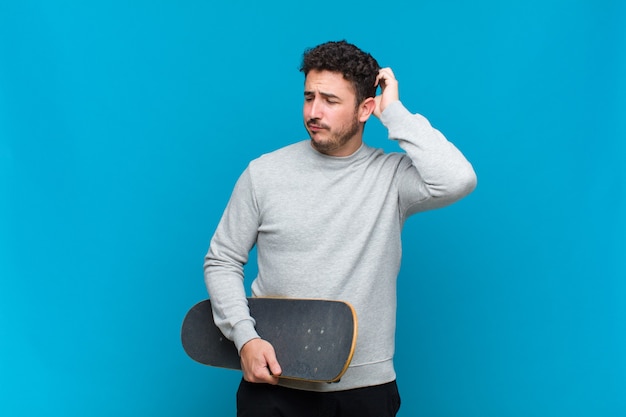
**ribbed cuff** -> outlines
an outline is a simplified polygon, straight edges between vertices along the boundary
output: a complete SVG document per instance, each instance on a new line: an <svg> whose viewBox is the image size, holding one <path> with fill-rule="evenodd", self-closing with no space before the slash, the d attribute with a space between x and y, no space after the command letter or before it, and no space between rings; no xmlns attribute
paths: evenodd
<svg viewBox="0 0 626 417"><path fill-rule="evenodd" d="M244 344L251 340L255 338L259 338L259 336L255 329L253 320L242 320L235 325L232 330L231 337L238 351L240 351Z"/></svg>

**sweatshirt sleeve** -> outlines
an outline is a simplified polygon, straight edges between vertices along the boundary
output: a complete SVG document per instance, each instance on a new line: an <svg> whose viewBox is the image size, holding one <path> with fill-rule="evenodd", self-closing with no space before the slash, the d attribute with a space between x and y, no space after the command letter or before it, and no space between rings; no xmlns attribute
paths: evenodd
<svg viewBox="0 0 626 417"><path fill-rule="evenodd" d="M254 319L250 315L244 285L244 266L248 260L249 253L256 241L258 226L258 210L255 199L249 169L246 169L240 177L235 186L229 201L211 241L209 249L204 261L204 279L211 301L215 323L226 337L234 342L238 350L248 341L259 336L256 332Z"/></svg>
<svg viewBox="0 0 626 417"><path fill-rule="evenodd" d="M422 211L443 207L452 203L464 197L473 191L476 186L477 178L472 166L459 150L451 143L437 130L432 127L426 118L418 114L411 114L399 100L390 104L381 115L381 121L388 130L390 139L398 140L400 146L406 153L409 159L400 169L398 181L400 204L406 216Z"/></svg>

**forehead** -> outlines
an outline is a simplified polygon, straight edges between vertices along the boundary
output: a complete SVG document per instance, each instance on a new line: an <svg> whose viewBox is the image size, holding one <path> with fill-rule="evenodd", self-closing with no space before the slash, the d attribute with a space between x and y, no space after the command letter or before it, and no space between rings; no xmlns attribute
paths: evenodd
<svg viewBox="0 0 626 417"><path fill-rule="evenodd" d="M306 77L304 90L305 94L316 93L332 94L340 97L355 96L352 84L342 76L344 75L339 72L324 71L314 70L310 70Z"/></svg>

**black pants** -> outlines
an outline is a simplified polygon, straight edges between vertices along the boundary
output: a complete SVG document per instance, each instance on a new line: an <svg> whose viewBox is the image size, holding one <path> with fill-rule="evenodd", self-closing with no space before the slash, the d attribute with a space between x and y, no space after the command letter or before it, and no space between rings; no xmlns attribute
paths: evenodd
<svg viewBox="0 0 626 417"><path fill-rule="evenodd" d="M400 398L397 386L395 381L382 385L335 392L318 392L304 391L266 384L260 384L250 383L242 380L237 393L237 417L395 417L400 407Z"/></svg>

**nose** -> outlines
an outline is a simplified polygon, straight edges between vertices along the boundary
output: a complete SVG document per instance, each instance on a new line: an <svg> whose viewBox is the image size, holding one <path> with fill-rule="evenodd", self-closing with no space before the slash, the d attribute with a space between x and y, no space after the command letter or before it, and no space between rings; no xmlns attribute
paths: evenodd
<svg viewBox="0 0 626 417"><path fill-rule="evenodd" d="M315 98L313 98L313 99L307 102L308 114L308 118L311 119L319 119L321 116L321 106L319 102L320 101Z"/></svg>

